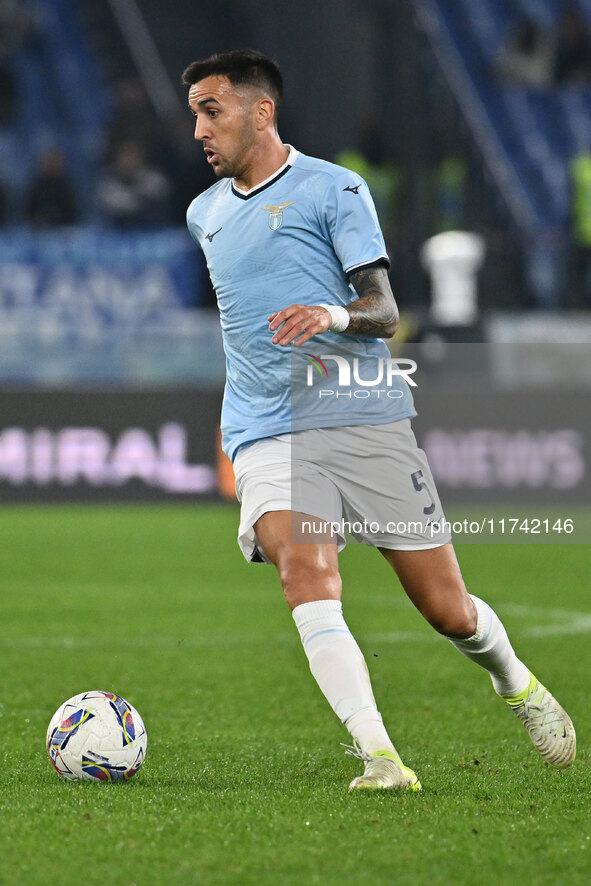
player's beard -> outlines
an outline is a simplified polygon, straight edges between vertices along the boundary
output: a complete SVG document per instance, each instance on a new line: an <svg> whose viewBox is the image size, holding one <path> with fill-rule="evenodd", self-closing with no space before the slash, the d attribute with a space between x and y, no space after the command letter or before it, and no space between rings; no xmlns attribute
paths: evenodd
<svg viewBox="0 0 591 886"><path fill-rule="evenodd" d="M239 144L233 156L231 157L219 155L221 162L213 166L215 174L219 177L240 178L245 171L252 156L252 150L255 145L255 134L251 122L248 118L241 129Z"/></svg>

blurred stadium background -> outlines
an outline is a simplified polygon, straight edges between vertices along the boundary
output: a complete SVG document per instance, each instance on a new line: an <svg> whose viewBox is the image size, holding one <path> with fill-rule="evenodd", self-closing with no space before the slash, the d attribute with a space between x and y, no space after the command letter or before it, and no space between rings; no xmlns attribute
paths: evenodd
<svg viewBox="0 0 591 886"><path fill-rule="evenodd" d="M213 180L195 141L179 75L190 61L222 49L249 45L275 56L283 67L287 90L279 127L284 140L304 151L352 167L367 179L374 195L392 258L392 283L404 316L399 342L415 342L427 384L419 388L417 429L447 501L567 505L589 503L588 398L591 378L591 1L582 0L307 0L279 5L268 0L223 0L206 6L183 0L1 0L0 13L0 494L5 501L110 500L198 500L231 493L231 479L219 454L217 422L225 368L214 300L200 256L183 226L187 204Z"/></svg>

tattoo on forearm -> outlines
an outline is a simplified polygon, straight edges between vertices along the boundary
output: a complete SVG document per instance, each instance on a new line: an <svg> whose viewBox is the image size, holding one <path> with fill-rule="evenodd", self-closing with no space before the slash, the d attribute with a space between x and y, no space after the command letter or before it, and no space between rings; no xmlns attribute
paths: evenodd
<svg viewBox="0 0 591 886"><path fill-rule="evenodd" d="M350 280L360 298L346 306L351 318L345 334L381 337L392 337L398 328L399 317L398 310L390 285L385 265L362 269L351 276Z"/></svg>

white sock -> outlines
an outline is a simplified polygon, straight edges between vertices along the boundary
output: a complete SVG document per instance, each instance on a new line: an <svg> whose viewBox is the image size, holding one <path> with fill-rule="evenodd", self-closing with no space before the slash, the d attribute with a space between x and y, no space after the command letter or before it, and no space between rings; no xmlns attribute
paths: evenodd
<svg viewBox="0 0 591 886"><path fill-rule="evenodd" d="M364 752L370 754L379 750L395 750L385 729L374 698L367 667L362 653L344 621L341 602L336 600L323 600L301 604L292 611L309 662L311 671L328 702Z"/></svg>
<svg viewBox="0 0 591 886"><path fill-rule="evenodd" d="M523 691L528 685L530 678L527 666L517 658L504 627L495 612L482 600L470 594L477 609L478 617L476 632L472 637L465 639L450 639L454 646L464 655L488 671L495 690L500 695L515 695Z"/></svg>

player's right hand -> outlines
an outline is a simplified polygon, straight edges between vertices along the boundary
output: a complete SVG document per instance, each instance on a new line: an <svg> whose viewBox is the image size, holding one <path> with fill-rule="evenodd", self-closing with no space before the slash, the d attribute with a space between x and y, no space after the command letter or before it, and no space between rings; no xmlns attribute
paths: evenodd
<svg viewBox="0 0 591 886"><path fill-rule="evenodd" d="M294 304L273 314L268 317L270 331L275 333L272 339L272 343L284 346L291 344L299 346L310 340L313 336L327 331L332 322L331 314L325 308L318 306L311 306Z"/></svg>

